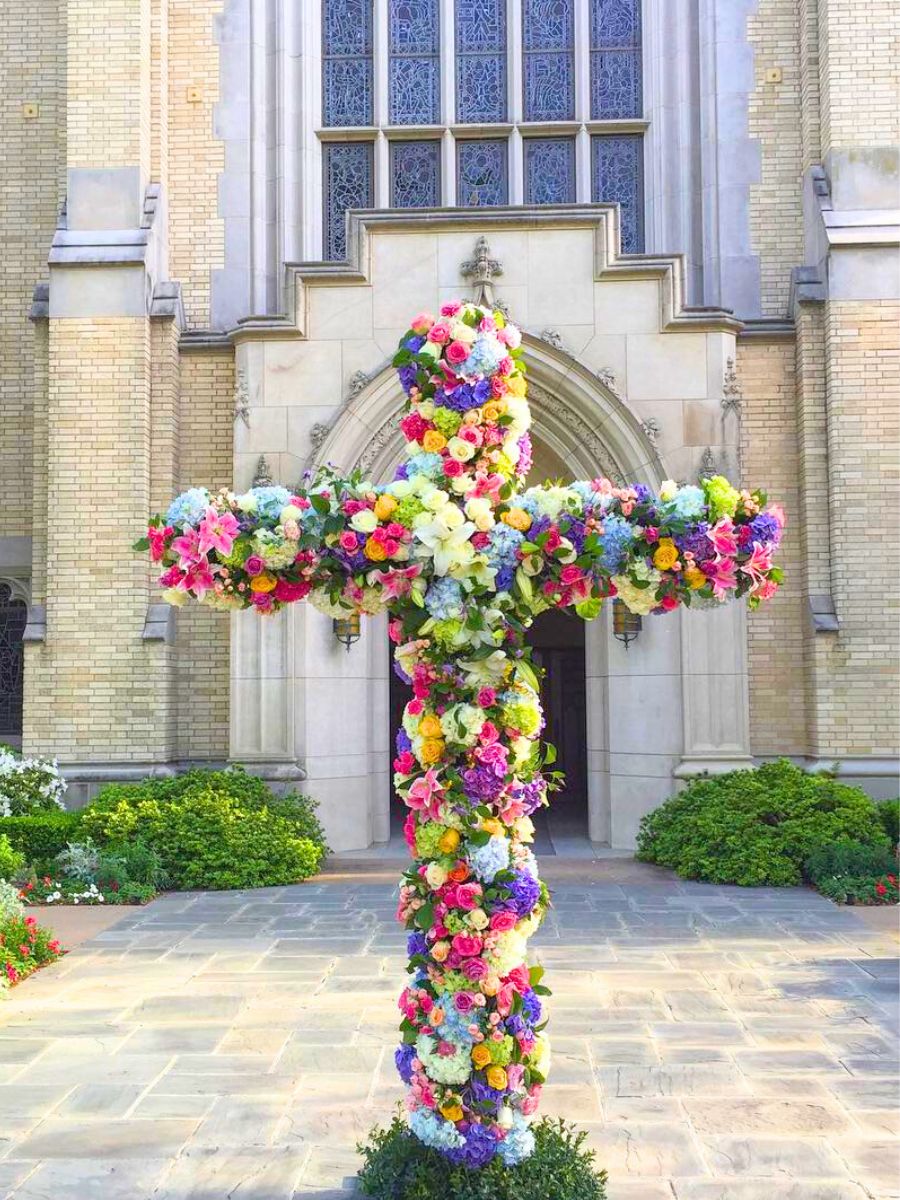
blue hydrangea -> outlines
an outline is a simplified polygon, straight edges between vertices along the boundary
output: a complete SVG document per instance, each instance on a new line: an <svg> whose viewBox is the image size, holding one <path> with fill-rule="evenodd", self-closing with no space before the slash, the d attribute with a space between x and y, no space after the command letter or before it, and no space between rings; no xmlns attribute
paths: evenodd
<svg viewBox="0 0 900 1200"><path fill-rule="evenodd" d="M256 498L257 514L260 520L274 524L279 522L281 510L290 502L291 494L285 487L277 486L252 487L249 492Z"/></svg>
<svg viewBox="0 0 900 1200"><path fill-rule="evenodd" d="M489 535L490 543L485 552L490 566L497 568L512 566L516 561L516 552L524 539L524 535L503 522L499 522L491 528Z"/></svg>
<svg viewBox="0 0 900 1200"><path fill-rule="evenodd" d="M764 544L779 542L781 533L781 528L776 518L769 513L761 512L750 523L753 539Z"/></svg>
<svg viewBox="0 0 900 1200"><path fill-rule="evenodd" d="M450 1002L448 997L448 1002L442 1006L444 1010L444 1019L440 1026L440 1034L442 1038L456 1045L470 1046L475 1042L469 1030L469 1026L478 1019L472 1014L462 1014L456 1008L454 1003Z"/></svg>
<svg viewBox="0 0 900 1200"><path fill-rule="evenodd" d="M477 338L464 362L453 368L457 374L466 377L492 375L496 370L501 359L506 356L506 349L497 342L493 337L482 336Z"/></svg>
<svg viewBox="0 0 900 1200"><path fill-rule="evenodd" d="M464 1146L465 1140L453 1124L438 1116L429 1109L423 1107L416 1109L410 1116L408 1125L417 1138L426 1145L444 1152Z"/></svg>
<svg viewBox="0 0 900 1200"><path fill-rule="evenodd" d="M407 1044L403 1044L395 1050L395 1062L396 1068L404 1083L408 1085L411 1081L412 1077L412 1061L415 1057L415 1047Z"/></svg>
<svg viewBox="0 0 900 1200"><path fill-rule="evenodd" d="M634 539L634 532L630 523L624 518L615 514L611 514L604 519L603 525L604 531L601 541L603 548L602 564L605 569L614 574L618 572L623 564L631 544Z"/></svg>
<svg viewBox="0 0 900 1200"><path fill-rule="evenodd" d="M531 1156L535 1148L535 1140L533 1132L529 1127L526 1118L519 1113L515 1113L513 1120L513 1125L498 1147L498 1153L506 1165L513 1166Z"/></svg>
<svg viewBox="0 0 900 1200"><path fill-rule="evenodd" d="M503 835L494 835L482 846L470 847L468 855L470 865L476 876L484 882L490 883L498 872L508 868L510 859L509 840Z"/></svg>
<svg viewBox="0 0 900 1200"><path fill-rule="evenodd" d="M462 1146L450 1149L447 1153L447 1157L453 1162L464 1166L469 1169L476 1169L486 1166L498 1151L498 1142L492 1130L483 1124L471 1124Z"/></svg>
<svg viewBox="0 0 900 1200"><path fill-rule="evenodd" d="M704 515L706 511L706 497L702 488L694 485L686 485L680 488L672 500L666 502L666 508L680 518L686 520L694 520Z"/></svg>
<svg viewBox="0 0 900 1200"><path fill-rule="evenodd" d="M463 589L459 581L449 576L444 576L434 579L425 595L425 606L430 615L437 620L446 620L461 617L463 612Z"/></svg>
<svg viewBox="0 0 900 1200"><path fill-rule="evenodd" d="M182 529L187 526L197 526L203 518L210 500L210 493L204 488L192 488L173 499L166 513L166 524L178 529Z"/></svg>
<svg viewBox="0 0 900 1200"><path fill-rule="evenodd" d="M443 475L443 460L441 454L424 452L413 456L407 462L407 479L417 475L422 475L433 480Z"/></svg>

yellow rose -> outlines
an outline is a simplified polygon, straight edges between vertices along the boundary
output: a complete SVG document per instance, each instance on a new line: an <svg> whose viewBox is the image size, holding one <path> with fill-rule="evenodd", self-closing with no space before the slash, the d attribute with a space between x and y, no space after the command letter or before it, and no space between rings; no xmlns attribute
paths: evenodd
<svg viewBox="0 0 900 1200"><path fill-rule="evenodd" d="M455 1123L463 1119L463 1109L458 1103L450 1102L441 1106L440 1111L443 1117L447 1120Z"/></svg>
<svg viewBox="0 0 900 1200"><path fill-rule="evenodd" d="M481 826L482 830L493 835L501 835L504 831L504 827L501 821L496 818L483 819Z"/></svg>
<svg viewBox="0 0 900 1200"><path fill-rule="evenodd" d="M459 846L460 840L460 836L457 830L451 828L446 831L440 839L438 845L443 854L453 854Z"/></svg>
<svg viewBox="0 0 900 1200"><path fill-rule="evenodd" d="M429 430L424 435L422 439L422 446L425 451L431 453L437 453L444 449L447 443L446 437L437 430Z"/></svg>
<svg viewBox="0 0 900 1200"><path fill-rule="evenodd" d="M372 561L379 562L386 560L387 556L387 552L383 544L372 537L368 537L364 547L364 553L366 557Z"/></svg>
<svg viewBox="0 0 900 1200"><path fill-rule="evenodd" d="M507 1074L504 1067L495 1065L490 1067L486 1072L486 1079L489 1086L496 1090L502 1090L506 1089L508 1082Z"/></svg>
<svg viewBox="0 0 900 1200"><path fill-rule="evenodd" d="M494 996L499 992L501 985L499 977L495 975L491 975L480 983L480 991L487 996Z"/></svg>
<svg viewBox="0 0 900 1200"><path fill-rule="evenodd" d="M653 556L653 562L655 567L660 570L668 570L672 568L678 560L679 556L678 550L674 542L671 538L661 538Z"/></svg>
<svg viewBox="0 0 900 1200"><path fill-rule="evenodd" d="M510 509L502 515L501 520L513 528L521 532L525 532L531 527L532 519L530 515L523 509L514 507Z"/></svg>
<svg viewBox="0 0 900 1200"><path fill-rule="evenodd" d="M376 517L380 520L385 520L390 517L397 507L397 500L391 495L386 493L379 496L374 505L374 510Z"/></svg>
<svg viewBox="0 0 900 1200"><path fill-rule="evenodd" d="M263 572L251 579L250 584L251 591L258 593L267 593L273 591L277 585L277 578L273 575L267 572Z"/></svg>
<svg viewBox="0 0 900 1200"><path fill-rule="evenodd" d="M491 1061L491 1057L490 1050L484 1045L474 1045L471 1056L473 1063L477 1069L481 1069L487 1066Z"/></svg>
<svg viewBox="0 0 900 1200"><path fill-rule="evenodd" d="M508 389L511 394L517 397L524 397L526 394L526 382L523 374L515 374L507 380Z"/></svg>
<svg viewBox="0 0 900 1200"><path fill-rule="evenodd" d="M693 566L686 569L683 574L683 578L688 584L690 588L695 590L704 586L707 581L705 574L697 566Z"/></svg>
<svg viewBox="0 0 900 1200"><path fill-rule="evenodd" d="M481 410L484 422L495 423L505 410L505 406L502 400L498 400L488 401Z"/></svg>
<svg viewBox="0 0 900 1200"><path fill-rule="evenodd" d="M425 738L431 738L440 737L442 731L440 719L435 714L426 714L421 719L418 726L419 733Z"/></svg>
<svg viewBox="0 0 900 1200"><path fill-rule="evenodd" d="M425 765L432 765L440 761L444 755L445 745L443 739L425 739L422 744L420 751L420 761Z"/></svg>

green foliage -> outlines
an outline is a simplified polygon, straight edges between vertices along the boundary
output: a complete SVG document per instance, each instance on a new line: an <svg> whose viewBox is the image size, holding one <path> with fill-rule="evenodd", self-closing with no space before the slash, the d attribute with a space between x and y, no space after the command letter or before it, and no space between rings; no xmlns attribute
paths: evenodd
<svg viewBox="0 0 900 1200"><path fill-rule="evenodd" d="M373 1131L367 1145L358 1148L366 1160L357 1180L362 1195L381 1200L605 1200L606 1171L595 1170L593 1153L583 1148L585 1133L577 1133L563 1122L546 1119L534 1125L536 1145L533 1155L524 1163L509 1168L497 1157L484 1169L474 1170L452 1165L440 1152L426 1147L409 1133L404 1122L398 1116L387 1129Z"/></svg>
<svg viewBox="0 0 900 1200"><path fill-rule="evenodd" d="M52 862L66 847L68 843L77 840L82 819L81 812L67 812L56 810L24 816L0 817L0 834L5 835L15 850L23 854L27 864L41 870Z"/></svg>
<svg viewBox="0 0 900 1200"><path fill-rule="evenodd" d="M878 814L884 829L893 846L897 846L900 841L900 799L883 800L877 804Z"/></svg>
<svg viewBox="0 0 900 1200"><path fill-rule="evenodd" d="M783 759L752 770L738 771L715 777L697 777L680 793L643 818L638 837L638 858L674 869L681 877L723 884L789 886L802 883L802 865L815 849L843 838L884 846L887 842L875 803L859 788L848 786L825 774L810 775Z"/></svg>
<svg viewBox="0 0 900 1200"><path fill-rule="evenodd" d="M897 872L897 861L894 851L887 845L867 844L845 838L841 838L835 842L818 847L806 858L804 870L807 879L817 885L826 878L843 877L878 877Z"/></svg>
<svg viewBox="0 0 900 1200"><path fill-rule="evenodd" d="M0 880L12 880L25 867L25 857L18 851L14 849L8 838L4 834L0 834Z"/></svg>
<svg viewBox="0 0 900 1200"><path fill-rule="evenodd" d="M311 800L298 795L275 796L262 781L238 768L225 771L194 770L174 779L149 780L133 785L116 784L103 789L83 814L83 831L101 846L122 848L138 840L158 856L160 866L175 888L233 888L278 885L296 882L315 873L327 849Z"/></svg>
<svg viewBox="0 0 900 1200"><path fill-rule="evenodd" d="M828 876L819 881L816 886L821 893L836 902L855 905L873 905L898 904L898 879L895 873L879 877L873 876L854 877L850 876Z"/></svg>

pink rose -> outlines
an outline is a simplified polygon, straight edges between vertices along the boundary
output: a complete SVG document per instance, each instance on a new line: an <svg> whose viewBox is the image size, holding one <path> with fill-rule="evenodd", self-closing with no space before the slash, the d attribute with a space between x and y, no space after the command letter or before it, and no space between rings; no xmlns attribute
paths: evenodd
<svg viewBox="0 0 900 1200"><path fill-rule="evenodd" d="M496 998L497 1011L504 1017L508 1016L512 1008L515 992L511 985L505 984L500 989Z"/></svg>
<svg viewBox="0 0 900 1200"><path fill-rule="evenodd" d="M505 977L505 982L510 984L521 994L530 988L530 978L528 969L523 963L509 972Z"/></svg>
<svg viewBox="0 0 900 1200"><path fill-rule="evenodd" d="M508 391L508 383L501 375L494 375L491 381L491 386L492 394L495 398L499 398L505 395Z"/></svg>
<svg viewBox="0 0 900 1200"><path fill-rule="evenodd" d="M474 957L480 953L483 945L482 939L476 935L464 934L458 934L454 936L452 943L454 950L464 957Z"/></svg>
<svg viewBox="0 0 900 1200"><path fill-rule="evenodd" d="M450 478L456 478L462 475L464 471L464 467L463 463L448 456L444 459L443 466L443 471L444 475Z"/></svg>
<svg viewBox="0 0 900 1200"><path fill-rule="evenodd" d="M659 530L655 527L649 526L644 529L644 537L649 543L653 543L657 541L659 537Z"/></svg>
<svg viewBox="0 0 900 1200"><path fill-rule="evenodd" d="M413 754L409 751L402 751L395 759L393 763L393 768L396 773L403 775L410 775L415 768L415 760Z"/></svg>
<svg viewBox="0 0 900 1200"><path fill-rule="evenodd" d="M560 582L565 586L569 586L579 582L582 578L582 572L580 568L574 564L571 564L563 567L560 573Z"/></svg>
<svg viewBox="0 0 900 1200"><path fill-rule="evenodd" d="M672 611L679 606L679 601L676 596L669 594L663 597L659 606L663 611Z"/></svg>
<svg viewBox="0 0 900 1200"><path fill-rule="evenodd" d="M432 314L425 312L419 312L413 319L411 323L411 328L414 332L419 334L427 332L432 326L435 320Z"/></svg>
<svg viewBox="0 0 900 1200"><path fill-rule="evenodd" d="M483 708L490 708L496 703L496 691L488 686L479 690L477 698L479 706ZM484 734L484 726L481 733Z"/></svg>
<svg viewBox="0 0 900 1200"><path fill-rule="evenodd" d="M250 576L258 576L264 569L265 565L263 559L257 555L250 555L244 563L244 569ZM258 595L263 593L255 593Z"/></svg>
<svg viewBox="0 0 900 1200"><path fill-rule="evenodd" d="M415 716L420 715L424 709L423 699L415 698L407 703L407 711L410 715Z"/></svg>
<svg viewBox="0 0 900 1200"><path fill-rule="evenodd" d="M470 911L478 905L482 894L481 885L476 883L457 884L453 891L453 900L449 893L445 898L448 905L466 911Z"/></svg>
<svg viewBox="0 0 900 1200"><path fill-rule="evenodd" d="M510 1091L515 1091L519 1089L523 1081L525 1068L522 1064L513 1063L508 1065L506 1069L507 1075L508 1087Z"/></svg>
<svg viewBox="0 0 900 1200"><path fill-rule="evenodd" d="M489 721L485 721L482 726L479 735L480 741L486 745L497 741L499 737L499 732L493 722ZM485 704L484 707L488 707L494 703L495 695L489 704ZM483 689L487 691L492 692L492 689ZM480 695L479 696L479 704L481 704Z"/></svg>
<svg viewBox="0 0 900 1200"><path fill-rule="evenodd" d="M272 611L274 603L273 597L271 593L251 593L251 602L258 612L265 613Z"/></svg>
<svg viewBox="0 0 900 1200"><path fill-rule="evenodd" d="M453 302L448 302L442 305L440 311L442 316L453 317L457 315L462 310L462 303L455 301Z"/></svg>
<svg viewBox="0 0 900 1200"><path fill-rule="evenodd" d="M518 922L518 917L515 912L507 911L496 912L492 915L490 924L493 931L498 932L506 932L512 930Z"/></svg>
<svg viewBox="0 0 900 1200"><path fill-rule="evenodd" d="M478 327L480 331L485 333L494 332L497 328L496 323L493 317L487 316L481 319Z"/></svg>
<svg viewBox="0 0 900 1200"><path fill-rule="evenodd" d="M392 538L387 538L383 543L385 551L388 557L395 557L400 549L400 542Z"/></svg>
<svg viewBox="0 0 900 1200"><path fill-rule="evenodd" d="M496 741L491 743L477 747L475 751L475 757L484 764L491 767L496 774L506 774L508 751L506 747Z"/></svg>
<svg viewBox="0 0 900 1200"><path fill-rule="evenodd" d="M455 1005L458 1012L465 1014L471 1012L475 1005L474 995L470 992L466 991L461 991L456 993L455 998Z"/></svg>
<svg viewBox="0 0 900 1200"><path fill-rule="evenodd" d="M477 982L486 978L489 973L489 968L486 962L480 958L469 958L463 963L462 972L465 977L473 982Z"/></svg>
<svg viewBox="0 0 900 1200"><path fill-rule="evenodd" d="M428 340L440 345L445 345L450 339L451 333L451 329L449 321L443 320L438 320L431 328L428 333Z"/></svg>
<svg viewBox="0 0 900 1200"><path fill-rule="evenodd" d="M488 534L484 532L478 532L473 534L470 540L474 548L479 551L485 549L490 543L490 538Z"/></svg>
<svg viewBox="0 0 900 1200"><path fill-rule="evenodd" d="M506 355L498 364L498 372L502 375L508 375L514 370L514 362L512 358Z"/></svg>
<svg viewBox="0 0 900 1200"><path fill-rule="evenodd" d="M312 584L306 581L296 583L281 579L277 583L273 593L275 599L284 603L292 603L302 599L311 591Z"/></svg>
<svg viewBox="0 0 900 1200"><path fill-rule="evenodd" d="M454 365L458 365L464 362L469 356L469 349L464 343L457 341L453 341L447 346L446 353L447 360Z"/></svg>
<svg viewBox="0 0 900 1200"><path fill-rule="evenodd" d="M358 544L356 534L349 530L345 530L340 534L339 543L342 549L348 552L354 552L357 548Z"/></svg>

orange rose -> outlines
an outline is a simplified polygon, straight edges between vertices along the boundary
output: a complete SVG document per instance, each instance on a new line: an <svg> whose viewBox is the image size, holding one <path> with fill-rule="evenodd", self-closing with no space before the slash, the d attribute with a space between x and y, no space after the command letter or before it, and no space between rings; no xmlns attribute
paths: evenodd
<svg viewBox="0 0 900 1200"><path fill-rule="evenodd" d="M422 439L423 448L426 452L433 453L438 453L443 450L447 443L446 437L437 430L429 430L424 435Z"/></svg>
<svg viewBox="0 0 900 1200"><path fill-rule="evenodd" d="M523 509L515 507L511 508L501 516L501 520L512 528L522 532L526 531L531 527L532 521L532 517Z"/></svg>
<svg viewBox="0 0 900 1200"><path fill-rule="evenodd" d="M383 544L373 537L369 537L366 542L364 548L364 553L367 558L375 562L380 562L386 560L387 556L387 552Z"/></svg>
<svg viewBox="0 0 900 1200"><path fill-rule="evenodd" d="M420 759L423 764L430 765L440 762L444 754L445 744L442 739L425 739L422 744L420 752Z"/></svg>
<svg viewBox="0 0 900 1200"><path fill-rule="evenodd" d="M251 591L258 593L267 593L272 591L276 588L278 581L275 576L267 572L261 572L260 574L252 578L250 582Z"/></svg>
<svg viewBox="0 0 900 1200"><path fill-rule="evenodd" d="M468 878L470 873L469 868L466 863L460 861L448 873L449 879L456 883L465 882Z"/></svg>

